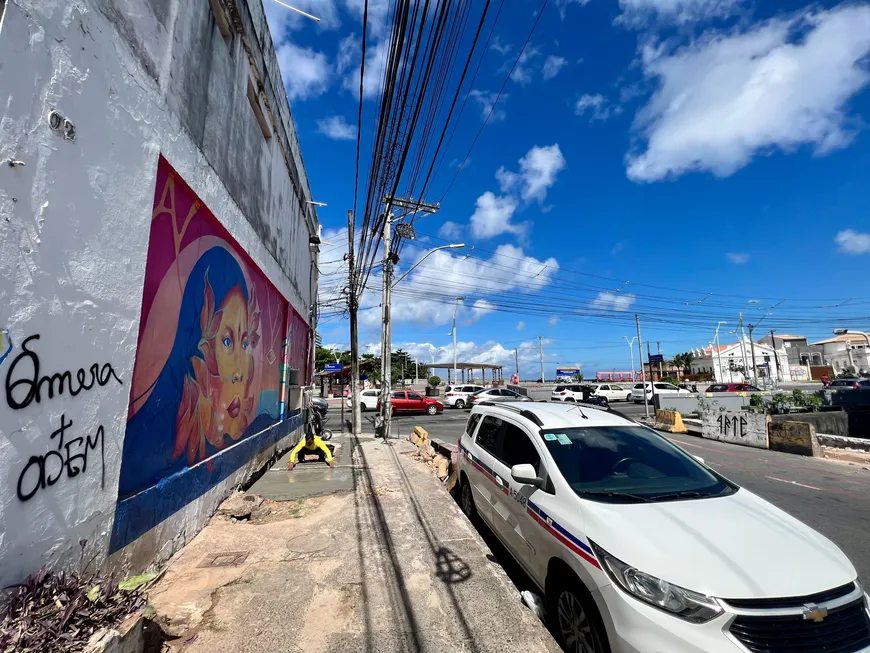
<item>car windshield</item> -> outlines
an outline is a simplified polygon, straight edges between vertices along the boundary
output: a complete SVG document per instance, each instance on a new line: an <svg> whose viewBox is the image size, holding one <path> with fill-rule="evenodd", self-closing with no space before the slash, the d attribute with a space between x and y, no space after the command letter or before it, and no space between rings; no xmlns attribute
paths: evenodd
<svg viewBox="0 0 870 653"><path fill-rule="evenodd" d="M582 427L542 430L541 437L566 481L579 496L596 501L615 503L658 501L703 498L733 493L737 488L700 464L691 456L651 430L640 426L627 425L600 427Z"/></svg>

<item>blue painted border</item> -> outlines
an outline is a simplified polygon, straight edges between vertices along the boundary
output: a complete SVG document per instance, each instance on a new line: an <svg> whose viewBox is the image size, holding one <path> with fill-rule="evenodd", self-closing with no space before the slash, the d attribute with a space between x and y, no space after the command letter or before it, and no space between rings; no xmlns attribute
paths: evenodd
<svg viewBox="0 0 870 653"><path fill-rule="evenodd" d="M291 412L287 419L259 433L244 439L233 446L192 467L180 471L162 480L156 485L117 503L109 550L110 555L123 548L211 489L261 452L301 427L303 423L302 412L298 409Z"/></svg>

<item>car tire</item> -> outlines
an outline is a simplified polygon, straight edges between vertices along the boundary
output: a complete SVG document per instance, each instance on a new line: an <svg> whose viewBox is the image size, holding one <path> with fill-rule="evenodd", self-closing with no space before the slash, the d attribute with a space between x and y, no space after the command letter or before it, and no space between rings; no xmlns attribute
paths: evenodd
<svg viewBox="0 0 870 653"><path fill-rule="evenodd" d="M455 402L454 406L458 409L460 409L460 410L465 408L465 401L461 399L459 399Z"/></svg>
<svg viewBox="0 0 870 653"><path fill-rule="evenodd" d="M572 397L567 397L564 401L568 402L572 402L576 403L576 399Z"/></svg>
<svg viewBox="0 0 870 653"><path fill-rule="evenodd" d="M631 401L631 393L627 394L626 399L625 398L626 402L627 402Z"/></svg>
<svg viewBox="0 0 870 653"><path fill-rule="evenodd" d="M547 587L547 616L550 628L556 639L566 653L611 653L605 626L595 603L585 586L570 573L563 577L554 579L552 588Z"/></svg>
<svg viewBox="0 0 870 653"><path fill-rule="evenodd" d="M463 474L460 484L460 506L463 512L471 522L475 522L477 519L477 512L470 484L465 476Z"/></svg>
<svg viewBox="0 0 870 653"><path fill-rule="evenodd" d="M361 403L360 406L360 411L362 412L366 412L367 410L366 404L365 403Z"/></svg>
<svg viewBox="0 0 870 653"><path fill-rule="evenodd" d="M432 404L433 405L429 405L426 409L427 414L435 416L438 413L438 409L436 405Z"/></svg>

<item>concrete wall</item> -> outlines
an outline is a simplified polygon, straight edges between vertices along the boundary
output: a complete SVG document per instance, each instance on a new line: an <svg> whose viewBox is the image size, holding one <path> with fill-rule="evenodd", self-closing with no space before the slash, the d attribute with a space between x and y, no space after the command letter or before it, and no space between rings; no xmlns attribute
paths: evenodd
<svg viewBox="0 0 870 653"><path fill-rule="evenodd" d="M702 413L702 438L711 439L758 448L768 448L768 424L770 419L767 415L744 411L729 411L709 410Z"/></svg>
<svg viewBox="0 0 870 653"><path fill-rule="evenodd" d="M792 422L801 422L814 425L816 432L835 435L849 436L849 426L848 413L841 411L824 411L826 412L806 413L798 413L783 415L776 415L772 416L773 423Z"/></svg>
<svg viewBox="0 0 870 653"><path fill-rule="evenodd" d="M265 415L243 406L244 428L197 426L199 439L178 437L173 445L162 428L140 430L181 470L169 477L155 476L140 494L150 497L137 515L122 510L118 491L123 469L137 471L136 457L128 452L128 417L137 407L130 399L143 363L142 342L160 348L143 319L149 292L164 298L163 285L148 286L152 267L170 263L180 270L185 253L185 227L178 212L157 211L158 168L165 159L197 216L242 270L250 334L275 335L283 323L264 324L268 315L286 315L286 327L301 319L286 352L257 349L257 360L280 367L283 360L304 366L310 357L295 344L301 326L304 350L317 287L307 237L318 228L295 133L260 0L230 2L229 37L223 36L209 2L178 0L10 0L0 32L0 92L4 106L0 130L0 371L5 383L0 408L0 587L16 582L41 565L79 559L79 541L101 562L114 549L113 565L135 569L168 557L200 529L222 497L256 470L274 449L289 442L299 425L300 388L260 389L273 406L283 404L276 422L254 434L254 423ZM202 344L189 363L209 363L206 315L183 326L177 303L159 305L179 343L183 329L202 329ZM177 404L156 412L178 436L196 413ZM249 82L269 130L267 138L248 99ZM166 262L154 248L155 239L171 243L178 237ZM169 491L168 478L185 480L183 492ZM271 308L259 292L253 301L254 286L275 295ZM193 388L202 401L215 388ZM179 294L188 288L178 271ZM250 373L238 377L251 389Z"/></svg>

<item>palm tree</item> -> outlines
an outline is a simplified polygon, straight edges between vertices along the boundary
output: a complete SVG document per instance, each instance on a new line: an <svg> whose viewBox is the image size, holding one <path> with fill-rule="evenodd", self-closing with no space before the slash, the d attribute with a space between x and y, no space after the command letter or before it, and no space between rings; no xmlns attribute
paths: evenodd
<svg viewBox="0 0 870 653"><path fill-rule="evenodd" d="M694 360L694 356L691 352L687 352L675 355L673 359L674 365L684 373L691 373L691 364Z"/></svg>

